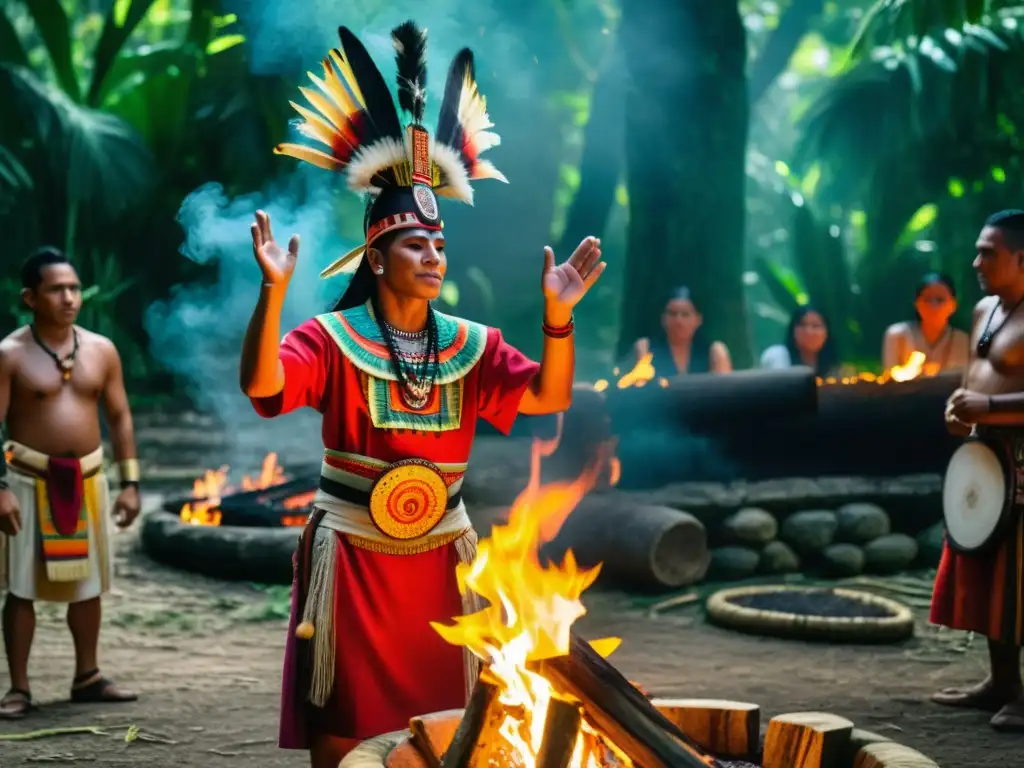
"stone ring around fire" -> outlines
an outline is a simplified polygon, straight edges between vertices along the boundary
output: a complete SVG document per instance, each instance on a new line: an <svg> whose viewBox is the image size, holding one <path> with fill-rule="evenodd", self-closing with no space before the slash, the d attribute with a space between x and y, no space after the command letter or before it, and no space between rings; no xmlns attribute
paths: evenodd
<svg viewBox="0 0 1024 768"><path fill-rule="evenodd" d="M447 485L436 467L429 462L418 459L410 459L393 463L375 482L370 493L369 508L372 523L383 533L391 538L405 540L425 535L441 521L446 511L448 496Z"/></svg>
<svg viewBox="0 0 1024 768"><path fill-rule="evenodd" d="M874 643L899 642L912 636L914 631L914 615L909 607L895 600L859 590L839 588L784 585L760 585L726 589L716 592L707 599L706 608L708 619L718 626L752 634L810 640Z"/></svg>

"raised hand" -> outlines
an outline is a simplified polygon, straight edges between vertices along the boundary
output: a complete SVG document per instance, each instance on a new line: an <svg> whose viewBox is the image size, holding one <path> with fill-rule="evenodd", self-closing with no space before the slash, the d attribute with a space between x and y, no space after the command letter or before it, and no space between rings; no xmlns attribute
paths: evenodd
<svg viewBox="0 0 1024 768"><path fill-rule="evenodd" d="M544 267L542 277L542 289L546 302L570 311L583 297L604 271L606 263L601 260L600 239L591 236L584 239L566 262L556 266L554 252L549 246L544 248Z"/></svg>
<svg viewBox="0 0 1024 768"><path fill-rule="evenodd" d="M299 235L293 235L289 241L287 250L282 249L273 239L269 215L262 211L256 211L256 221L251 226L254 256L261 270L265 284L283 287L287 285L295 268L299 250Z"/></svg>

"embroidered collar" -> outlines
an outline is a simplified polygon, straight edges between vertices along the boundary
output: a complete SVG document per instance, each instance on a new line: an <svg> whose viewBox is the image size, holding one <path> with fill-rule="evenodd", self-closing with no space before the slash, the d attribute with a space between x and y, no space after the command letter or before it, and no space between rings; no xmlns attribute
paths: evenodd
<svg viewBox="0 0 1024 768"><path fill-rule="evenodd" d="M370 303L343 311L320 315L316 318L337 344L345 357L360 370L379 379L396 380L387 345L370 305ZM436 384L446 384L463 378L482 357L486 343L486 328L482 325L435 311L438 335L439 363Z"/></svg>

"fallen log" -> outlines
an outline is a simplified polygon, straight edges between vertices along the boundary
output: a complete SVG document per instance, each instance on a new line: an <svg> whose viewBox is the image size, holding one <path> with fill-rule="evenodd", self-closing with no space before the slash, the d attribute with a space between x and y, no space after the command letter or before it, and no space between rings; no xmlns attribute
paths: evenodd
<svg viewBox="0 0 1024 768"><path fill-rule="evenodd" d="M707 768L721 765L716 760L685 735L669 720L613 666L598 654L585 640L575 634L571 636L569 654L534 664L538 673L547 679L559 693L579 700L584 719L636 765L646 768Z"/></svg>
<svg viewBox="0 0 1024 768"><path fill-rule="evenodd" d="M626 494L608 493L585 497L567 519L555 540L543 549L544 556L559 561L570 548L580 564L590 567L603 562L602 576L616 582L644 588L676 588L697 582L705 575L710 563L710 556L705 528L694 516L676 509L643 504Z"/></svg>

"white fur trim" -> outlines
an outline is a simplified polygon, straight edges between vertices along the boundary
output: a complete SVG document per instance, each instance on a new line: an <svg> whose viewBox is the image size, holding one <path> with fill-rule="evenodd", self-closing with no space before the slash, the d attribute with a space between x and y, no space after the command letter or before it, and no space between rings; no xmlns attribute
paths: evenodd
<svg viewBox="0 0 1024 768"><path fill-rule="evenodd" d="M431 135L430 140L430 153L432 161L442 170L441 186L447 189L437 192L443 196L460 200L473 206L474 192L469 180L469 176L460 154L453 148L436 140Z"/></svg>
<svg viewBox="0 0 1024 768"><path fill-rule="evenodd" d="M394 166L409 163L405 152L404 143L392 138L385 138L367 147L361 147L354 155L346 170L348 185L351 190L358 193L375 192L379 191L372 183L373 176L381 171Z"/></svg>

